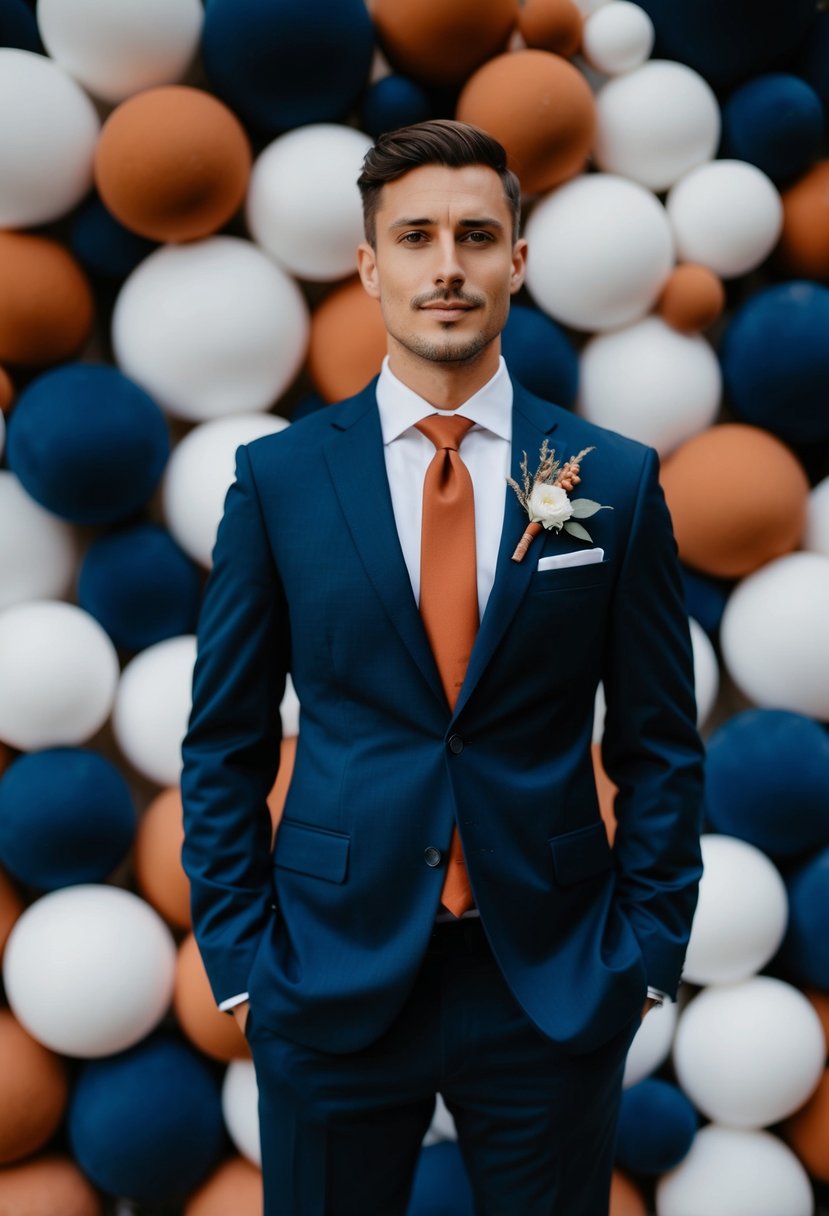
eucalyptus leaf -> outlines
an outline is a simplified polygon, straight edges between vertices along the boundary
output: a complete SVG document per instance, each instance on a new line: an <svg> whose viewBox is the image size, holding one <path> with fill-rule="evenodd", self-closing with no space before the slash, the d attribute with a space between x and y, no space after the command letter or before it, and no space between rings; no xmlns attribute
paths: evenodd
<svg viewBox="0 0 829 1216"><path fill-rule="evenodd" d="M581 525L572 521L572 519L564 523L564 530L570 534L589 543L593 543L592 538L585 528Z"/></svg>
<svg viewBox="0 0 829 1216"><path fill-rule="evenodd" d="M596 501L584 498L571 500L573 518L579 519L588 518L603 509L611 509L607 507L604 507Z"/></svg>

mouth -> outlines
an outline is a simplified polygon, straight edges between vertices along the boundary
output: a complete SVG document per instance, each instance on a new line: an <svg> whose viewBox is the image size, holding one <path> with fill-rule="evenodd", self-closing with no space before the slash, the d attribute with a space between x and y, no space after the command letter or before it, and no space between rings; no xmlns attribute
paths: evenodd
<svg viewBox="0 0 829 1216"><path fill-rule="evenodd" d="M421 306L422 310L430 312L438 321L453 321L458 320L475 307L462 302L442 301Z"/></svg>

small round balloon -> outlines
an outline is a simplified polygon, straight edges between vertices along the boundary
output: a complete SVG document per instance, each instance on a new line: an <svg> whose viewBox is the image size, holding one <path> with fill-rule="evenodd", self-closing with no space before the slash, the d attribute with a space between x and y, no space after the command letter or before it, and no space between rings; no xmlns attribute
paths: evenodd
<svg viewBox="0 0 829 1216"><path fill-rule="evenodd" d="M787 274L798 277L823 280L829 279L829 238L826 233L829 222L829 161L823 160L814 165L782 193L783 213L783 225L775 259Z"/></svg>
<svg viewBox="0 0 829 1216"><path fill-rule="evenodd" d="M683 333L694 333L707 329L721 314L725 305L725 290L721 279L709 268L693 263L685 263L676 267L667 280L657 303L658 313L669 325Z"/></svg>
<svg viewBox="0 0 829 1216"><path fill-rule="evenodd" d="M315 387L326 402L335 402L359 392L378 373L387 350L387 335L378 301L367 294L358 279L337 287L317 306L312 315L308 360L308 370Z"/></svg>
<svg viewBox="0 0 829 1216"><path fill-rule="evenodd" d="M528 47L545 50L566 57L574 56L580 49L584 22L580 9L574 0L525 0L518 12L518 31Z"/></svg>
<svg viewBox="0 0 829 1216"><path fill-rule="evenodd" d="M0 232L0 359L11 365L20 364L32 367L43 367L69 359L79 352L89 337L92 327L94 311L92 292L86 276L71 254L58 243L45 237L24 233Z"/></svg>
<svg viewBox="0 0 829 1216"><path fill-rule="evenodd" d="M261 1166L261 1149L259 1133L258 1090L253 1062L235 1059L227 1068L222 1089L222 1110L227 1131L239 1152L254 1165Z"/></svg>
<svg viewBox="0 0 829 1216"><path fill-rule="evenodd" d="M627 0L611 0L598 7L584 22L582 38L582 53L588 65L597 71L611 76L630 71L644 63L650 57L654 40L654 29L651 19L642 7Z"/></svg>
<svg viewBox="0 0 829 1216"><path fill-rule="evenodd" d="M186 731L191 704L192 673L196 655L196 638L190 634L162 641L141 651L125 667L119 683L112 718L113 731L122 753L139 773L161 787L177 784L181 769L180 747Z"/></svg>
<svg viewBox="0 0 829 1216"><path fill-rule="evenodd" d="M365 92L360 104L359 117L359 127L375 139L384 132L428 120L433 110L428 91L408 77L392 74L375 81Z"/></svg>

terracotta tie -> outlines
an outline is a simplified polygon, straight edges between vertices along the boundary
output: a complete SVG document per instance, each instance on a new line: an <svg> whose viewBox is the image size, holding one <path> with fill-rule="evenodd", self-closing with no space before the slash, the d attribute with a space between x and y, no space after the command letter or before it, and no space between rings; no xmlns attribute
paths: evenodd
<svg viewBox="0 0 829 1216"><path fill-rule="evenodd" d="M420 611L449 706L454 710L478 627L477 570L475 542L474 496L471 477L457 449L473 422L465 417L431 415L417 423L417 427L435 446L436 452L424 479L421 545ZM448 866L441 897L443 905L457 917L474 905L458 830L453 829Z"/></svg>

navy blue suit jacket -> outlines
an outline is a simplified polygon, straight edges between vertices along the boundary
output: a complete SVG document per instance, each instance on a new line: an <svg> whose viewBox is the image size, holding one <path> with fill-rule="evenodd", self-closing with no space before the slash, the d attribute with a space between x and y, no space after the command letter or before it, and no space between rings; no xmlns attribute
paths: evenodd
<svg viewBox="0 0 829 1216"><path fill-rule="evenodd" d="M496 959L518 1000L543 1033L577 1051L601 1044L635 1016L650 984L672 994L678 983L700 876L701 749L695 726L692 661L673 538L652 451L540 400L514 385L513 475L525 450L532 470L545 437L563 459L592 444L577 494L613 506L588 520L602 563L538 571L539 557L585 547L565 532L543 531L519 565L510 558L527 520L511 489L492 485L506 506L495 580L456 707L450 713L415 603L395 528L373 383L363 393L239 450L236 481L228 494L201 616L190 729L184 744L185 866L191 880L194 929L217 1000L249 990L258 1020L291 1039L335 1052L358 1050L385 1031L412 986L438 911L445 867L426 864L426 849L447 850L457 822L476 901ZM300 695L301 719L294 773L273 851L266 799L279 761L279 704L288 670ZM604 680L608 708L603 746L606 771L618 786L616 846L611 851L600 816L589 750L597 681Z"/></svg>

